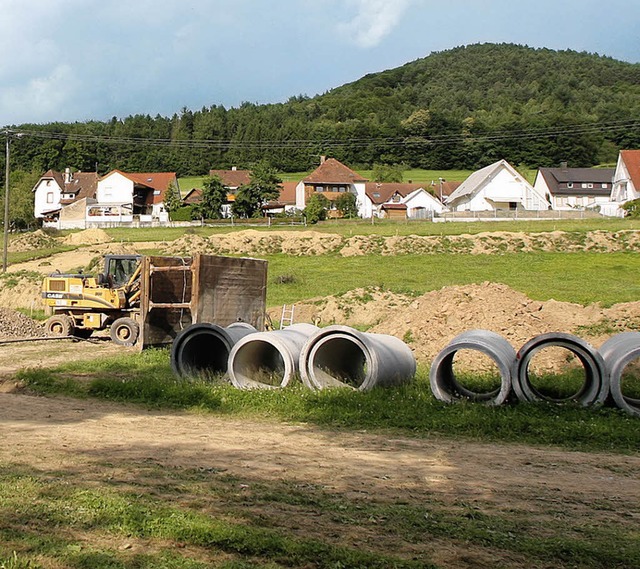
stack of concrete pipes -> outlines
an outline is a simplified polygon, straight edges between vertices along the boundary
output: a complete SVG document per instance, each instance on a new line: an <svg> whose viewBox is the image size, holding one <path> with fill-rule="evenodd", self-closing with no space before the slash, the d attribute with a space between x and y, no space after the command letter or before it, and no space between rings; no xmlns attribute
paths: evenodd
<svg viewBox="0 0 640 569"><path fill-rule="evenodd" d="M520 401L527 402L543 401L556 402L573 401L585 406L600 406L609 398L621 409L632 415L640 416L640 400L624 395L622 388L623 373L627 365L640 356L640 331L617 334L604 343L599 350L574 335L563 333L549 333L539 335L528 341L516 352L509 342L497 333L486 330L470 330L455 337L436 357L430 369L430 383L432 392L438 400L449 403L464 399L478 401L494 406L504 403L514 396ZM529 366L533 357L541 350L553 347L564 348L577 357L584 369L584 383L577 392L566 398L558 399L540 392L530 381ZM476 351L489 357L495 363L501 378L501 387L486 393L473 392L461 385L455 375L453 363L454 357L460 350Z"/></svg>
<svg viewBox="0 0 640 569"><path fill-rule="evenodd" d="M287 386L294 377L300 377L304 385L312 389L347 386L360 391L366 391L376 386L395 386L411 381L416 372L416 361L411 349L399 339L390 335L364 333L346 326L335 325L321 329L309 324L295 324L281 330L258 332L248 324L238 323L225 327L205 323L191 325L177 336L171 349L171 364L175 373L182 377L197 375L228 375L233 385L239 388L277 389ZM525 402L546 401L555 402L574 401L584 406L601 406L609 397L620 408L633 415L640 416L640 401L622 393L622 374L627 365L640 356L640 331L618 334L603 344L599 350L574 335L563 333L550 333L537 336L526 343L516 352L506 339L494 332L486 330L471 330L456 336L437 356L430 367L430 385L435 398L448 404L463 399L477 401L494 406L515 399ZM549 347L562 347L575 355L584 368L584 383L576 393L564 399L556 399L540 392L530 381L529 364L537 352ZM477 351L487 356L495 363L500 375L501 387L486 393L474 392L462 385L455 376L454 357L461 350Z"/></svg>
<svg viewBox="0 0 640 569"><path fill-rule="evenodd" d="M174 372L181 377L197 375L228 375L233 385L239 388L277 389L287 386L294 377L300 377L304 385L312 389L345 386L364 392L376 386L400 385L413 379L416 369L416 361L410 348L399 339L388 335L365 333L346 326L330 326L322 329L309 324L295 324L281 330L258 332L250 326L239 323L223 328L214 324L195 324L182 331L172 343L171 362Z"/></svg>

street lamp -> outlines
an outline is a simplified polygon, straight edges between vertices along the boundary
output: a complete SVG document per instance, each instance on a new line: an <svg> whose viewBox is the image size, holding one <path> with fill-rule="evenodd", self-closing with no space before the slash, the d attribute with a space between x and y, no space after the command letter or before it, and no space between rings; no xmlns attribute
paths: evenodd
<svg viewBox="0 0 640 569"><path fill-rule="evenodd" d="M442 194L443 186L443 182L447 180L443 179L445 178L439 177L439 197L441 202L443 203L443 192Z"/></svg>

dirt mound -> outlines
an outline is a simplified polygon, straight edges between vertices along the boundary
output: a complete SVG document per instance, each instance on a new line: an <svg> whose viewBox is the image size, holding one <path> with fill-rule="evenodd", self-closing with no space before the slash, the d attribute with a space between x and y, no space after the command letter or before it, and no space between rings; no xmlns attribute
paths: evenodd
<svg viewBox="0 0 640 569"><path fill-rule="evenodd" d="M336 323L367 329L371 332L393 335L404 340L413 350L419 362L430 364L437 354L458 334L473 329L491 330L505 337L516 350L535 335L550 332L565 332L575 334L598 347L610 336L623 331L640 329L640 302L619 304L606 309L597 304L585 306L552 300L542 302L533 300L503 284L485 282L480 284L447 287L416 297L395 294L375 289L358 289L342 295L295 304L295 321L317 323L321 325ZM277 322L281 315L281 306L270 310L271 318Z"/></svg>
<svg viewBox="0 0 640 569"><path fill-rule="evenodd" d="M597 252L640 251L640 231L628 230L613 232L604 231L574 232L557 231L542 233L502 232L485 232L473 235L468 234L448 236L400 236L360 235L345 237L340 235L313 231L294 232L290 231L267 231L247 230L234 233L213 235L208 238L192 235L185 235L167 246L163 251L170 255L188 255L198 252L213 254L264 255L282 253L294 256L336 254L346 257L374 254L381 255L426 254L500 254L520 252L573 252L592 251Z"/></svg>
<svg viewBox="0 0 640 569"><path fill-rule="evenodd" d="M0 340L16 338L37 337L44 337L45 335L42 326L27 316L19 312L6 308L0 308Z"/></svg>
<svg viewBox="0 0 640 569"><path fill-rule="evenodd" d="M9 252L21 252L52 248L59 245L59 241L55 238L47 234L40 229L34 232L25 233L9 241L7 248Z"/></svg>
<svg viewBox="0 0 640 569"><path fill-rule="evenodd" d="M11 278L11 277L0 279L0 306L7 308L23 308L31 310L44 309L44 304L41 295L42 279L31 275L21 275Z"/></svg>
<svg viewBox="0 0 640 569"><path fill-rule="evenodd" d="M88 229L78 232L69 234L68 236L63 239L63 243L67 245L88 245L112 242L112 238L103 230L98 228L91 228L93 229Z"/></svg>

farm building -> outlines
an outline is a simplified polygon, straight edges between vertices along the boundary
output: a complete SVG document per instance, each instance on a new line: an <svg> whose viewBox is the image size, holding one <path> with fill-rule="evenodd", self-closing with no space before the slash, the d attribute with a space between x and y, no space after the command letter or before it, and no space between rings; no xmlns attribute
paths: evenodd
<svg viewBox="0 0 640 569"><path fill-rule="evenodd" d="M578 208L594 208L610 201L614 169L596 168L568 168L565 163L559 168L539 168L534 184L534 188L546 197L554 210L570 210Z"/></svg>
<svg viewBox="0 0 640 569"><path fill-rule="evenodd" d="M505 160L501 160L471 174L444 202L453 211L497 211L501 210L514 211L522 210L533 211L548 210L551 205L542 193L537 190Z"/></svg>

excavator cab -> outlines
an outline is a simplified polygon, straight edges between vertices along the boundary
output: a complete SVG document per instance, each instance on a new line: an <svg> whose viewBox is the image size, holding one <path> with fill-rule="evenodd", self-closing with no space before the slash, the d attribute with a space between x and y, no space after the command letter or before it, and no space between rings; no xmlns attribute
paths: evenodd
<svg viewBox="0 0 640 569"><path fill-rule="evenodd" d="M106 255L105 260L104 281L108 284L110 288L119 288L127 284L136 271L140 263L141 256L137 255Z"/></svg>

